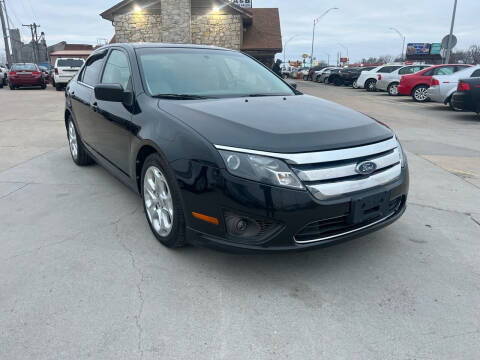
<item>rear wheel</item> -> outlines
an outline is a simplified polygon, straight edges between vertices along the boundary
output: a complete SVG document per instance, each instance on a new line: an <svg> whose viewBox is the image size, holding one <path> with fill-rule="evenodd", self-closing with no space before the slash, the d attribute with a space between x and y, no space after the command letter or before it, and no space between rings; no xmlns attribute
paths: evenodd
<svg viewBox="0 0 480 360"><path fill-rule="evenodd" d="M372 79L370 79L365 82L365 88L368 92L372 92L376 91L376 80Z"/></svg>
<svg viewBox="0 0 480 360"><path fill-rule="evenodd" d="M392 83L388 85L387 91L390 96L397 96L398 94L398 83Z"/></svg>
<svg viewBox="0 0 480 360"><path fill-rule="evenodd" d="M69 145L71 155L73 160L76 164L80 166L84 166L92 164L93 160L86 151L82 142L76 130L75 124L74 123L70 116L67 122L67 134Z"/></svg>
<svg viewBox="0 0 480 360"><path fill-rule="evenodd" d="M333 82L335 86L339 86L343 85L343 80L339 77L337 75L333 81Z"/></svg>
<svg viewBox="0 0 480 360"><path fill-rule="evenodd" d="M456 111L462 111L465 109L459 108L455 106L454 105L452 101L452 97L450 97L449 101L448 99L448 104L451 110Z"/></svg>
<svg viewBox="0 0 480 360"><path fill-rule="evenodd" d="M184 213L180 198L178 186L175 178L167 163L163 160L159 154L155 153L147 157L142 167L141 186L144 208L147 220L152 231L156 238L164 245L171 248L183 247L186 243L185 238L185 226Z"/></svg>
<svg viewBox="0 0 480 360"><path fill-rule="evenodd" d="M427 102L429 99L427 95L427 91L428 87L425 85L419 85L415 87L412 92L412 98L417 102Z"/></svg>
<svg viewBox="0 0 480 360"><path fill-rule="evenodd" d="M352 85L352 86L354 89L358 89L358 85L357 80L355 80Z"/></svg>

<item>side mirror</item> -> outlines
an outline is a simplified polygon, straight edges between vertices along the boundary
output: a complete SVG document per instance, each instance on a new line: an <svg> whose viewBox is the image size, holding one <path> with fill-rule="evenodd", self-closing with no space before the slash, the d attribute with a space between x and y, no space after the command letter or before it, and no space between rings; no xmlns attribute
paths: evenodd
<svg viewBox="0 0 480 360"><path fill-rule="evenodd" d="M124 102L127 97L122 85L118 84L99 84L94 87L94 91L96 99L104 101L117 102Z"/></svg>
<svg viewBox="0 0 480 360"><path fill-rule="evenodd" d="M289 80L288 85L294 89L297 89L297 83L292 81L290 81Z"/></svg>

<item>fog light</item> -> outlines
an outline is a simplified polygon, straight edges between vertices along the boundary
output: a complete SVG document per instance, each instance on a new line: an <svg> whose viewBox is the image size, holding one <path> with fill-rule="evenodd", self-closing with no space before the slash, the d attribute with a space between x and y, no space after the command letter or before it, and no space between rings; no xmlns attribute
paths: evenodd
<svg viewBox="0 0 480 360"><path fill-rule="evenodd" d="M226 224L227 230L229 234L238 237L254 237L258 235L260 228L256 222L250 218L228 213L226 216Z"/></svg>

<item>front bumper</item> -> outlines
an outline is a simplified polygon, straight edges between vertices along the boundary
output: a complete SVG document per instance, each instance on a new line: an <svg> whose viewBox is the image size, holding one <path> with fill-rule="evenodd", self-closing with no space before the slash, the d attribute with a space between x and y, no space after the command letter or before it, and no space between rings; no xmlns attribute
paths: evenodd
<svg viewBox="0 0 480 360"><path fill-rule="evenodd" d="M240 252L270 252L301 251L328 246L368 234L390 224L400 218L405 209L409 183L407 166L403 169L400 177L392 183L329 200L318 200L307 191L294 190L266 185L234 177L225 171L192 162L179 161L172 163L180 185L187 225L187 240L192 243L221 250ZM346 216L351 212L352 200L359 196L376 194L385 193L389 195L391 201L398 200L400 205L394 211L368 223L355 224L323 240L304 243L297 242L294 237L307 225L320 220ZM276 224L275 230L259 241L251 242L247 239L235 238L228 234L225 219L226 211L262 221ZM192 212L204 214L219 219L219 225L204 222L192 216Z"/></svg>

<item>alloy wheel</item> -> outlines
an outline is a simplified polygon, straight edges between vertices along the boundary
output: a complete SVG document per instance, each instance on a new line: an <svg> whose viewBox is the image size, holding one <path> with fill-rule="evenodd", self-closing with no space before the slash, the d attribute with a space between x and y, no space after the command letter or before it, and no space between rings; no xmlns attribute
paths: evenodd
<svg viewBox="0 0 480 360"><path fill-rule="evenodd" d="M414 93L414 96L416 100L422 102L427 100L427 88L425 87L420 87L416 89Z"/></svg>
<svg viewBox="0 0 480 360"><path fill-rule="evenodd" d="M147 216L153 228L158 235L162 237L167 237L172 231L174 215L173 201L170 189L164 174L156 166L150 166L146 171L144 176L143 195Z"/></svg>
<svg viewBox="0 0 480 360"><path fill-rule="evenodd" d="M398 95L398 85L396 84L392 84L389 89L389 93L391 96L395 96Z"/></svg>
<svg viewBox="0 0 480 360"><path fill-rule="evenodd" d="M75 127L73 121L69 121L68 128L68 135L69 145L72 157L77 160L78 154L78 144Z"/></svg>

